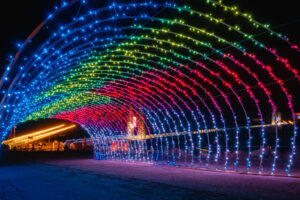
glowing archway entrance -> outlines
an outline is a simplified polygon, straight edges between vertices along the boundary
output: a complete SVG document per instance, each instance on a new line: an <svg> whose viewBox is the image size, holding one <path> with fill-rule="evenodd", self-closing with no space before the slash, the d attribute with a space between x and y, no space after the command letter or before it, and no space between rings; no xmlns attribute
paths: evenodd
<svg viewBox="0 0 300 200"><path fill-rule="evenodd" d="M19 122L39 118L55 118L68 120L79 124L88 131L95 145L95 151L99 159L106 158L125 160L138 160L152 163L249 172L289 174L293 169L297 147L297 116L293 105L292 96L297 96L294 88L299 88L299 74L297 64L300 49L285 36L270 29L269 25L259 23L248 14L239 10L233 6L228 6L219 1L208 1L189 5L155 1L146 1L104 5L88 4L84 1L75 0L61 5L50 14L20 47L19 51L8 66L0 81L0 87L4 92L1 98L1 140L4 140L11 128ZM287 60L281 51L297 54ZM268 38L256 38L263 32L267 34ZM64 24L59 26L56 22L63 18ZM278 42L284 50L277 47ZM281 112L282 118L278 117Z"/></svg>

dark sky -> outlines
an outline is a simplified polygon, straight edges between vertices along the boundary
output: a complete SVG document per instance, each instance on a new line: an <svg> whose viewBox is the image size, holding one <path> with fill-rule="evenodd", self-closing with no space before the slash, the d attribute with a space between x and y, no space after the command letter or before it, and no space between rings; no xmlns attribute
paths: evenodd
<svg viewBox="0 0 300 200"><path fill-rule="evenodd" d="M0 51L0 61L1 69L7 62L7 56L16 52L16 43L19 42L24 41L26 38L39 23L43 21L49 11L53 10L54 5L61 1L58 0L10 0L0 4L0 21L1 33L0 42L1 46ZM290 37L296 44L300 44L300 40L299 36L300 32L300 17L299 6L297 5L298 1L294 0L277 1L275 0L225 0L223 1L229 5L237 5L242 10L250 13L259 21L269 23L274 26L293 22L293 23L277 29L280 32L284 33ZM196 2L201 0L192 0Z"/></svg>
<svg viewBox="0 0 300 200"><path fill-rule="evenodd" d="M5 1L5 5L1 0L0 7L0 17L1 37L0 42L1 46L0 51L0 64L2 68L7 62L7 56L11 55L16 53L16 46L17 42L23 42L26 38L34 29L38 24L42 22L45 17L47 16L47 12L52 9L55 4L60 1L54 0L30 0L26 1L20 0L11 0L9 1Z"/></svg>

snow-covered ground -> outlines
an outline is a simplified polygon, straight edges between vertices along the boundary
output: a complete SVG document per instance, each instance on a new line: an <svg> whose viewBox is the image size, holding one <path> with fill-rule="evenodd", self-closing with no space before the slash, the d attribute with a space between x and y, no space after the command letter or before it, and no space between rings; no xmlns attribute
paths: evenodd
<svg viewBox="0 0 300 200"><path fill-rule="evenodd" d="M17 164L0 166L0 199L18 200L19 199L28 199L32 200L37 199L50 200L57 199L130 199L189 199L212 200L218 199L222 200L241 199L253 199L257 200L274 199L300 200L300 179L298 178L264 176L224 173L164 166L159 166L108 160L102 161L90 159L58 159L26 164Z"/></svg>

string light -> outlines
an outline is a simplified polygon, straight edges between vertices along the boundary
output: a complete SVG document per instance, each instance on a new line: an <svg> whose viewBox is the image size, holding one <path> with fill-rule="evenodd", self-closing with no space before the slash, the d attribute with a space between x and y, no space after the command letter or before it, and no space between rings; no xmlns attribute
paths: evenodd
<svg viewBox="0 0 300 200"><path fill-rule="evenodd" d="M1 140L5 140L11 128L20 122L42 118L57 118L71 121L85 127L94 142L95 159L111 159L148 162L165 165L182 165L188 167L213 168L217 170L228 170L276 174L276 162L279 156L280 140L278 132L279 121L277 115L282 107L266 83L270 81L278 85L277 94L284 96L292 123L290 153L289 157L286 161L286 174L290 175L296 151L297 130L291 94L284 85L281 74L275 73L273 66L279 67L291 76L300 81L299 73L289 60L280 56L277 50L254 37L265 30L271 40L280 40L292 51L300 52L299 47L291 42L287 37L272 30L268 24L259 23L249 14L239 11L236 6L228 6L219 1L209 0L204 3L209 9L201 10L202 6L188 5L179 5L168 2L162 4L151 1L136 3L112 3L107 6L91 9L88 1L77 0L69 2L65 1L55 8L24 42L17 45L19 49L16 55L9 58L10 62L0 80L0 87L2 94L0 105L1 131ZM68 10L72 11L79 3L82 8L74 18L62 25L57 25L61 12ZM215 17L214 11L217 7L222 9L227 13L226 18ZM272 160L265 158L266 147L273 142ZM49 36L45 41L36 41L35 36L47 32ZM251 118L258 118L259 135L251 123ZM238 17L243 23L243 27L232 23L231 17ZM275 123L268 129L270 121L269 113L272 113ZM254 149L259 151L258 158L253 153ZM259 159L258 164L254 165L253 159ZM275 134L270 138L267 130ZM244 26L250 27L245 33ZM29 50L29 46L34 46L33 50ZM239 167L246 161L245 167ZM206 22L200 25L197 21Z"/></svg>

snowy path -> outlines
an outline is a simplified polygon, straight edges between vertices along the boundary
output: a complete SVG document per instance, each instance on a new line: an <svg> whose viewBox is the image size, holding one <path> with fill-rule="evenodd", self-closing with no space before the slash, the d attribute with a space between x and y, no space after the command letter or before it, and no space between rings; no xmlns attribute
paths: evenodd
<svg viewBox="0 0 300 200"><path fill-rule="evenodd" d="M81 199L87 200L100 199L114 199L118 200L125 199L211 199L215 200L224 199L225 196L211 193L200 193L194 190L171 186L166 184L156 183L148 181L129 178L122 178L106 175L101 175L97 172L91 172L90 169L85 171L69 168L65 168L42 164L21 164L23 165L3 166L0 167L0 200L20 200L24 199L33 200L53 200L68 199L72 200Z"/></svg>
<svg viewBox="0 0 300 200"><path fill-rule="evenodd" d="M0 166L0 200L11 199L15 200L22 199L41 199L45 200L52 199L173 199L190 199L211 200L252 199L279 199L300 200L300 179L296 178L272 177L222 173L162 166L157 166L142 164L128 163L116 161L98 161L90 159L58 159L60 160L45 161L42 163L22 164L7 166Z"/></svg>

